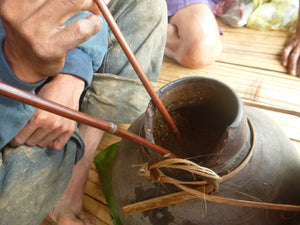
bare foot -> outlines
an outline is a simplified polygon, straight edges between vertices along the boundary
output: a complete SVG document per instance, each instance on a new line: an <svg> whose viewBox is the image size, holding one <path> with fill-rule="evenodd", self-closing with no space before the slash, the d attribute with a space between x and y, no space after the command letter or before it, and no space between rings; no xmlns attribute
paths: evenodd
<svg viewBox="0 0 300 225"><path fill-rule="evenodd" d="M87 213L82 209L74 211L69 207L69 205L62 203L64 202L59 202L53 210L49 213L48 217L53 221L51 222L56 221L55 225L94 225L95 223L92 216Z"/></svg>
<svg viewBox="0 0 300 225"><path fill-rule="evenodd" d="M84 141L86 147L85 152L83 157L75 166L73 170L73 174L69 184L63 195L53 210L49 213L48 217L54 222L58 225L95 225L93 217L84 211L82 205L82 201L90 167L91 163L93 162L95 151L102 137L104 132L98 129L93 128L85 125L79 125L79 132ZM48 225L45 220L41 225Z"/></svg>

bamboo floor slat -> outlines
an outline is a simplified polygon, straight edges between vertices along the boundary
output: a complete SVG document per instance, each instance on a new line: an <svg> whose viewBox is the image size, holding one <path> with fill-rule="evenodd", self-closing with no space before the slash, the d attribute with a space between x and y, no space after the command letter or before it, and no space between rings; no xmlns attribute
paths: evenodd
<svg viewBox="0 0 300 225"><path fill-rule="evenodd" d="M300 153L300 79L287 75L286 69L280 65L281 53L287 40L290 36L289 32L269 31L257 31L246 28L232 28L220 23L219 24L224 34L222 37L224 47L221 55L213 65L199 69L189 69L179 65L170 59L165 58L162 66L157 85L157 89L170 82L179 78L190 76L205 76L217 79L226 83L236 91L243 101L261 108L278 124L291 140ZM92 165L89 174L89 179L85 191L84 208L96 218L96 225L109 225L113 224L101 187L101 183L94 165ZM106 133L98 147L96 154L110 145L121 139ZM130 125L121 123L121 127L127 129Z"/></svg>

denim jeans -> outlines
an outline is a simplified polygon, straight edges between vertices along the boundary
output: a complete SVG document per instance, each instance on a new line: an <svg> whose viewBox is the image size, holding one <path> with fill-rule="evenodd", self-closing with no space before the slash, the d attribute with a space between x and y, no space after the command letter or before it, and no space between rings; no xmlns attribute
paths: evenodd
<svg viewBox="0 0 300 225"><path fill-rule="evenodd" d="M145 110L150 98L148 94L137 75L117 41L111 30L109 28L108 43L108 51L104 58L103 64L98 72L94 74L92 84L84 97L81 110L86 113L102 120L119 123L131 123ZM154 88L158 77L163 59L167 30L167 12L165 0L112 0L109 5L111 11L120 29L135 55L148 78L151 82Z"/></svg>
<svg viewBox="0 0 300 225"><path fill-rule="evenodd" d="M84 148L84 143L76 131L65 147L59 151L48 148L31 147L23 145L16 148L7 147L3 148L0 157L0 225L31 225L40 224L57 202L66 188L71 177L73 168L76 162L82 157Z"/></svg>
<svg viewBox="0 0 300 225"><path fill-rule="evenodd" d="M82 156L84 148L84 143L76 131L73 136L65 147L61 151L45 148L22 146L17 148L5 147L0 152L0 225L39 225L55 205L65 190L72 175L72 171L75 164ZM87 91L81 106L81 111L107 121L130 123L142 113L148 103L149 97L139 79L111 31L109 31L109 47L99 72L95 74L91 86ZM121 30L149 79L155 86L161 66L166 38L167 20L167 12L165 0L112 0L108 5Z"/></svg>

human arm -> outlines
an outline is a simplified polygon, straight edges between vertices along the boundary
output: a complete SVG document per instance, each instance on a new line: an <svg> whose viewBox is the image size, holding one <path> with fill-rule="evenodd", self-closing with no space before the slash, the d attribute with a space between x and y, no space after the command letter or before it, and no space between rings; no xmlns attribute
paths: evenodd
<svg viewBox="0 0 300 225"><path fill-rule="evenodd" d="M9 64L14 73L20 80L30 83L34 83L47 77L57 75L63 67L66 53L88 39L93 35L99 32L102 22L99 16L92 15L85 19L78 20L67 26L64 24L73 16L85 9L95 10L92 0L79 1L57 0L47 1L41 0L32 2L28 0L21 1L11 0L2 0L0 7L0 13L3 24L6 31L6 36L4 44L4 53Z"/></svg>
<svg viewBox="0 0 300 225"><path fill-rule="evenodd" d="M37 108L29 120L24 127L10 143L11 146L17 146L23 144L31 146L48 147L59 150L63 148L75 130L76 126L76 122L41 109ZM39 96L45 99L50 100L78 111L79 105L79 100L85 86L84 80L69 74L58 74L49 82L44 85L37 94Z"/></svg>
<svg viewBox="0 0 300 225"><path fill-rule="evenodd" d="M282 58L282 65L286 67L287 67L288 71L289 74L295 76L299 75L298 67L300 56L300 13L300 8L299 6L298 21L296 29L296 32L291 38L288 43L288 44L283 51Z"/></svg>
<svg viewBox="0 0 300 225"><path fill-rule="evenodd" d="M36 87L41 85L43 79L61 70L64 60L66 54L69 50L99 31L102 21L97 16L91 16L86 19L81 20L68 26L61 25L80 10L89 9L96 13L100 13L93 8L93 1L65 1L61 0L47 1L35 1L34 4L28 0L21 1L5 0L0 2L0 11L1 19L4 23L5 30L0 26L0 42L2 47L0 52L0 80L6 83L17 87L27 91L33 92ZM18 133L30 118L34 110L33 107L0 96L0 106L1 116L0 123L1 127L0 136L0 149ZM63 7L60 3L66 3ZM75 38L69 38L75 35Z"/></svg>
<svg viewBox="0 0 300 225"><path fill-rule="evenodd" d="M78 111L80 97L85 88L87 88L91 82L93 73L97 71L102 63L102 61L107 49L107 25L104 20L101 31L88 40L67 53L63 70L49 82L43 86L37 94L38 96L55 102ZM74 121L64 118L37 108L33 115L22 130L10 143L11 146L17 146L22 144L26 144L30 146L50 147L59 150L65 145L75 130L76 124ZM80 12L70 20L67 24L75 21L75 20L87 17L91 13L85 12Z"/></svg>
<svg viewBox="0 0 300 225"><path fill-rule="evenodd" d="M0 150L24 127L26 123L29 119L34 111L34 107L27 105L17 101L12 100L0 95ZM32 83L34 84L24 82L17 78L14 74L6 60L6 59L2 50L0 52L0 81L8 84L13 85L18 88L31 92L37 87L43 83L43 82ZM1 32L1 25L0 28L0 41L1 47L3 44L3 32Z"/></svg>

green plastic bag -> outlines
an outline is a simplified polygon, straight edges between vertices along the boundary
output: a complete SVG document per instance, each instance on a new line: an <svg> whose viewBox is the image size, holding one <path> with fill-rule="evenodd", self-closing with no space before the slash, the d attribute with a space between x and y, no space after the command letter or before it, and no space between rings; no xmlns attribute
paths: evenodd
<svg viewBox="0 0 300 225"><path fill-rule="evenodd" d="M259 30L295 30L297 24L298 18L299 0L272 0L271 2L260 4L263 3L257 0L256 4L260 6L248 17L247 27Z"/></svg>

